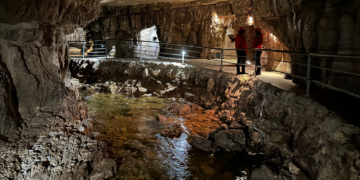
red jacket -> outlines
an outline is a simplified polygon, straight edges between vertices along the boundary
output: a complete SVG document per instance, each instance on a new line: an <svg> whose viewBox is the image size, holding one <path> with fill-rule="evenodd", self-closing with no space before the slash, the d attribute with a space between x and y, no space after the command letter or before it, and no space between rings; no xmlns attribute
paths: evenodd
<svg viewBox="0 0 360 180"><path fill-rule="evenodd" d="M247 49L247 45L245 39L244 34L237 34L236 38L235 39L235 45L236 49Z"/></svg>
<svg viewBox="0 0 360 180"><path fill-rule="evenodd" d="M255 49L261 49L263 45L263 35L260 33L252 43L252 47Z"/></svg>

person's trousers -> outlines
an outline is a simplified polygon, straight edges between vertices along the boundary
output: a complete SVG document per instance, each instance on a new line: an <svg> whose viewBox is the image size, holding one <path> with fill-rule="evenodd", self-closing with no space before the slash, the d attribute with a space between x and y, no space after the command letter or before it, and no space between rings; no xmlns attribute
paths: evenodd
<svg viewBox="0 0 360 180"><path fill-rule="evenodd" d="M237 74L245 74L245 70L246 56L246 52L244 51L239 50L235 51L237 52L237 63L239 63L235 66L237 66ZM242 67L242 71L240 73L240 66ZM237 65L239 64L245 64L243 65Z"/></svg>
<svg viewBox="0 0 360 180"><path fill-rule="evenodd" d="M262 51L256 51L255 54L255 62L258 67L257 68L256 75L260 75L261 73L261 57Z"/></svg>

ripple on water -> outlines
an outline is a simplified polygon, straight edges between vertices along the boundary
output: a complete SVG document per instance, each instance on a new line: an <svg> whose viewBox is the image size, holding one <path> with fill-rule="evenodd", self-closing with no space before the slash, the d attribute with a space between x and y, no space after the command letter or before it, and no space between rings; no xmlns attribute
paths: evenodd
<svg viewBox="0 0 360 180"><path fill-rule="evenodd" d="M136 98L129 96L118 94L101 94L97 96L84 98L89 107L90 114L94 117L94 130L102 133L102 140L108 144L108 149L109 157L115 159L119 168L119 172L115 175L114 179L226 179L238 179L244 180L249 178L249 173L254 167L254 163L260 164L247 155L242 153L218 152L214 155L191 147L187 140L187 134L183 133L179 138L170 138L161 136L160 133L163 127L155 118L157 114L168 115L163 109L174 104L174 99L169 100L156 97L142 97ZM180 117L174 120L184 127L185 121Z"/></svg>

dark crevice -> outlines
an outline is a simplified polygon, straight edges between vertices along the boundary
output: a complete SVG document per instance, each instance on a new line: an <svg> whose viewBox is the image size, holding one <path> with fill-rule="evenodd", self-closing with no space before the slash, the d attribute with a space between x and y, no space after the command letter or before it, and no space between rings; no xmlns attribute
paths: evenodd
<svg viewBox="0 0 360 180"><path fill-rule="evenodd" d="M25 68L28 73L29 74L33 76L37 82L37 89L39 89L40 84L40 80L35 76L37 75L32 74L29 69L26 62L24 55L24 51L21 50L21 47L17 46L17 47L19 51L21 56L21 61L22 59Z"/></svg>
<svg viewBox="0 0 360 180"><path fill-rule="evenodd" d="M7 94L9 98L5 98L8 108L10 112L7 112L9 116L13 116L13 118L15 121L16 126L19 127L23 120L20 114L19 109L19 101L17 95L17 91L15 86L10 72L8 69L6 64L2 61L1 56L0 57L0 66L4 71L6 75L4 84L6 84L5 86L6 94ZM5 80L8 79L8 81Z"/></svg>
<svg viewBox="0 0 360 180"><path fill-rule="evenodd" d="M29 5L30 4L27 4L25 9L22 15L20 15L18 19L21 19L26 13L28 9Z"/></svg>

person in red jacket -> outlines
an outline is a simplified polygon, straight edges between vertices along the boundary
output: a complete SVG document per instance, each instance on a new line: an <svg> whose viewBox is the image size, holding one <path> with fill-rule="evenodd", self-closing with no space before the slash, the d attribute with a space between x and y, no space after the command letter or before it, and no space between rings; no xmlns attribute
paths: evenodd
<svg viewBox="0 0 360 180"><path fill-rule="evenodd" d="M255 39L252 43L251 41L252 47L254 49L262 49L263 45L263 36L260 29L258 28L255 29L256 34ZM260 60L262 52L263 51L256 51L255 54L255 62L257 66L261 66ZM261 67L257 67L256 75L261 75Z"/></svg>
<svg viewBox="0 0 360 180"><path fill-rule="evenodd" d="M238 33L236 37L234 38L230 37L231 40L234 41L235 41L235 45L236 49L241 49L243 50L237 50L237 74L245 74L245 67L246 55L247 51L243 49L247 49L247 46L244 34L245 33L245 29L242 27L240 27L238 31ZM242 71L240 73L240 66L242 67ZM242 65L239 65L240 64Z"/></svg>

